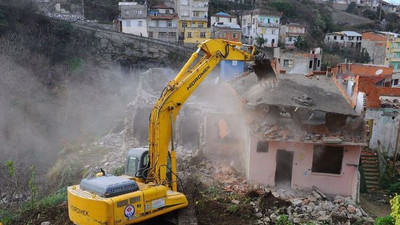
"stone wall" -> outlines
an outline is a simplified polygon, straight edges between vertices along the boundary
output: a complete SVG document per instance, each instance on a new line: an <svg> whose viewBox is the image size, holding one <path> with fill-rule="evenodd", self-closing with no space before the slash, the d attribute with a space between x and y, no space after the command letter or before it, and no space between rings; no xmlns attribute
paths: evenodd
<svg viewBox="0 0 400 225"><path fill-rule="evenodd" d="M102 63L118 62L123 65L134 68L148 68L156 66L165 66L179 69L189 58L196 48L190 48L177 45L178 44L139 36L130 34L122 33L97 27L90 26L81 24L73 23L74 27L79 30L95 37L99 44L96 48L96 54L100 55L105 59Z"/></svg>

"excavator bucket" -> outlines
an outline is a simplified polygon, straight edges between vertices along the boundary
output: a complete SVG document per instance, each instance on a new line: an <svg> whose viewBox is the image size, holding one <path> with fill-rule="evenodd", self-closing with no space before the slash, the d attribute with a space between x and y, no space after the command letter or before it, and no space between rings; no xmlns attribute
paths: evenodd
<svg viewBox="0 0 400 225"><path fill-rule="evenodd" d="M257 81L260 82L270 82L277 83L278 79L274 69L273 69L271 61L263 56L259 56L261 57L256 57L255 64L252 65L253 70L257 77Z"/></svg>

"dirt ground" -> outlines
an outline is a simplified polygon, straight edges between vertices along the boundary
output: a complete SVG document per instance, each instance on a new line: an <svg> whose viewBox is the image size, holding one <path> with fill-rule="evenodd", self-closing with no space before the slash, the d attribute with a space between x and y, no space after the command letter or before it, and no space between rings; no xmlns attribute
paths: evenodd
<svg viewBox="0 0 400 225"><path fill-rule="evenodd" d="M53 225L73 225L73 223L69 220L68 213L68 208L67 203L63 203L54 207L43 209L38 209L34 211L30 210L26 211L22 214L21 218L18 222L14 223L17 225L36 224L40 224L43 222L47 221L51 223Z"/></svg>
<svg viewBox="0 0 400 225"><path fill-rule="evenodd" d="M374 193L364 193L360 195L360 204L365 211L370 215L374 217L384 217L390 214L391 212L390 206L390 202L389 202L392 196L389 195L382 191L378 191Z"/></svg>

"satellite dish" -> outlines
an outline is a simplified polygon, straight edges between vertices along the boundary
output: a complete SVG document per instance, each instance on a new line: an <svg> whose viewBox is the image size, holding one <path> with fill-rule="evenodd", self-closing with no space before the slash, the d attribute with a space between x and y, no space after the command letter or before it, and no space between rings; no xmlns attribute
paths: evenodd
<svg viewBox="0 0 400 225"><path fill-rule="evenodd" d="M377 75L378 75L382 74L383 70L381 69L378 70L374 73Z"/></svg>

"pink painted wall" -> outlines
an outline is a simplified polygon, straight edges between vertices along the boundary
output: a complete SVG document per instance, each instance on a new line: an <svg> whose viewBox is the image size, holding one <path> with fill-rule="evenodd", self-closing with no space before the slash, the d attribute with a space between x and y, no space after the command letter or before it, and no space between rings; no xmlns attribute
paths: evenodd
<svg viewBox="0 0 400 225"><path fill-rule="evenodd" d="M256 152L257 143L257 139L253 137L250 137L250 148L246 149L250 151L248 169L248 178L250 182L275 186L276 153L278 149L283 149L287 151L294 151L291 188L302 188L316 186L323 192L329 194L334 194L346 196L351 196L356 200L358 168L349 164L358 165L361 150L361 146L344 146L345 150L343 156L341 174L311 173L314 144L310 143L279 142L275 141L269 142L269 149L267 153L262 153Z"/></svg>

